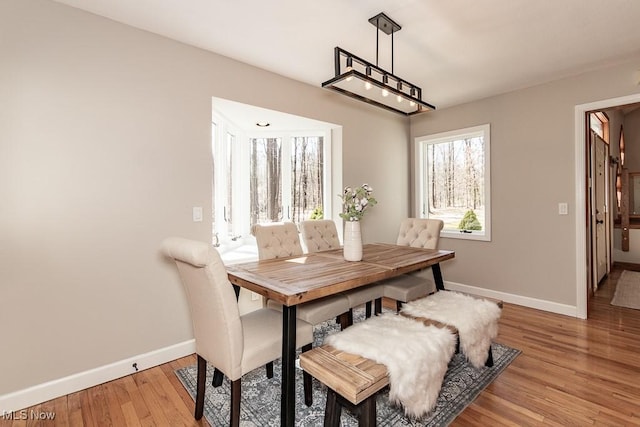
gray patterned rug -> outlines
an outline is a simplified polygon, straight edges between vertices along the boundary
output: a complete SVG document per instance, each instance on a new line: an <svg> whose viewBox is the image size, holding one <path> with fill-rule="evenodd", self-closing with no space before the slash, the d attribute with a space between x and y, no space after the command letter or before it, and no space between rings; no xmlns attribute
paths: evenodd
<svg viewBox="0 0 640 427"><path fill-rule="evenodd" d="M446 426L459 414L519 355L520 351L495 342L492 346L494 361L494 367L477 370L467 363L463 355L456 354L450 363L436 406L430 415L420 420L412 420L404 417L402 409L389 404L387 390L378 394L377 403L377 426ZM280 426L280 384L281 372L279 359L274 364L274 378L267 379L265 369L257 369L242 377L241 427ZM308 408L303 402L302 371L296 370L296 426L317 427L323 424L326 393L326 388L316 380L313 381L313 405ZM208 367L204 415L212 427L229 426L230 384L226 377L222 386L215 388L211 386L213 367ZM190 395L195 399L196 381L196 365L178 369L176 374ZM327 334L339 331L339 326L333 322L326 322L314 328L315 341L314 346L320 345ZM358 425L357 418L348 412L343 410L341 421L342 427L354 427ZM363 318L363 313L359 310L353 315L356 320Z"/></svg>

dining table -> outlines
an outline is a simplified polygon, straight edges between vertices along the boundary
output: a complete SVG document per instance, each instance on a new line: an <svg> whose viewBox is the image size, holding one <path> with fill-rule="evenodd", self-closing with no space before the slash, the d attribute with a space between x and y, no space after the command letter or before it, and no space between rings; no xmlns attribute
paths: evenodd
<svg viewBox="0 0 640 427"><path fill-rule="evenodd" d="M295 256L248 262L227 266L228 279L234 286L244 288L270 299L281 302L283 306L282 353L281 426L292 427L295 422L295 402L296 308L299 304L344 292L407 273L431 267L437 290L444 290L444 285L440 263L455 257L455 252L448 250L428 249L382 243L363 244L363 257L361 261L345 261L342 248Z"/></svg>

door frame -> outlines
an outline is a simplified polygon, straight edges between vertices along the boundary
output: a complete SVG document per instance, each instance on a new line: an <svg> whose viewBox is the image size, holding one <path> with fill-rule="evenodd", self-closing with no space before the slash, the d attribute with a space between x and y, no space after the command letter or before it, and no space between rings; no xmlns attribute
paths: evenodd
<svg viewBox="0 0 640 427"><path fill-rule="evenodd" d="M587 262L587 222L588 209L586 196L587 192L587 172L585 143L587 126L586 119L586 113L593 110L599 110L627 104L640 102L640 93L632 95L593 102L575 106L575 140L574 144L575 156L575 227L575 233L576 243L575 248L576 270L576 318L587 319L587 288L588 284L587 271L590 267Z"/></svg>
<svg viewBox="0 0 640 427"><path fill-rule="evenodd" d="M591 180L590 213L591 258L590 260L592 273L592 277L588 287L587 299L598 289L600 272L599 267L598 247L599 243L598 234L597 213L596 215L598 201L597 164L598 162L597 153L599 141L603 144L604 154L603 162L604 180L603 188L599 190L604 193L602 197L604 201L603 224L603 239L606 243L604 248L606 263L606 269L604 277L610 273L611 259L611 254L610 250L611 242L611 230L612 224L609 219L610 215L611 203L609 190L611 185L609 172L610 164L609 158L610 154L610 148L609 143L598 135L592 129L588 129L588 140L591 159L589 163Z"/></svg>

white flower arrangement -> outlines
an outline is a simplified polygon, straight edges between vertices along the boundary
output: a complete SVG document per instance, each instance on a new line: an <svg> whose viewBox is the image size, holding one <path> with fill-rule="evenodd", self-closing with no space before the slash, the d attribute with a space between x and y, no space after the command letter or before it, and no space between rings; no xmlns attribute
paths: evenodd
<svg viewBox="0 0 640 427"><path fill-rule="evenodd" d="M338 196L342 198L343 208L343 212L339 214L341 218L347 221L359 221L364 215L365 211L376 204L377 204L377 200L373 196L373 189L367 184L363 184L362 186L354 188L349 187L345 187L343 194Z"/></svg>

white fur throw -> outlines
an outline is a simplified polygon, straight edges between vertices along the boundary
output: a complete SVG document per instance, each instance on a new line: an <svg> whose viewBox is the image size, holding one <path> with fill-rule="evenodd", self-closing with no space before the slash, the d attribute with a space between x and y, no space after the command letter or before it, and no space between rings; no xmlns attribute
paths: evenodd
<svg viewBox="0 0 640 427"><path fill-rule="evenodd" d="M388 313L358 323L340 332L326 337L325 343L346 352L360 355L386 366L389 374L390 389L389 398L392 403L402 405L407 416L420 417L428 413L436 403L449 362L455 351L455 336L448 329L425 325L415 320L394 314Z"/></svg>
<svg viewBox="0 0 640 427"><path fill-rule="evenodd" d="M439 291L432 295L408 303L403 306L402 312L415 317L424 317L454 326L458 329L461 351L473 366L478 369L484 366L492 340L498 335L498 323L501 313L500 307L493 302L450 291Z"/></svg>

